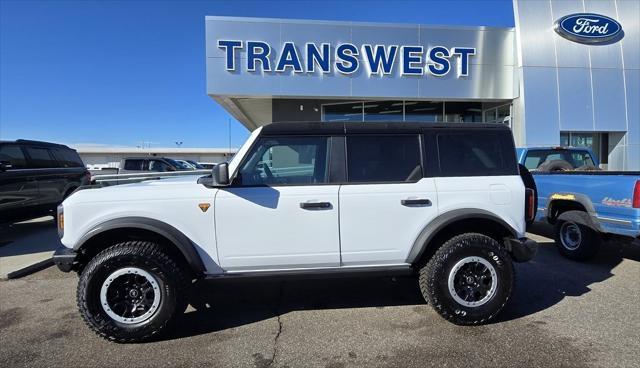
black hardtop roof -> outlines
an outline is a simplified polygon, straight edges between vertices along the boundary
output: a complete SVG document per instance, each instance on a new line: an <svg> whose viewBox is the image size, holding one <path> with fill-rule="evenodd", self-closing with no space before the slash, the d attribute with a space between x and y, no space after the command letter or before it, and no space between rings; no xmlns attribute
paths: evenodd
<svg viewBox="0 0 640 368"><path fill-rule="evenodd" d="M443 129L459 131L480 130L508 131L510 128L503 124L471 123L437 123L415 122L369 122L365 123L361 122L274 122L263 127L261 133L266 135L285 134L328 134L361 133L367 134L380 133L418 133L427 130L436 130Z"/></svg>
<svg viewBox="0 0 640 368"><path fill-rule="evenodd" d="M51 147L60 148L71 149L71 148L65 145L61 144L42 141L20 139L13 141L1 140L0 143L5 144L26 144L45 147Z"/></svg>

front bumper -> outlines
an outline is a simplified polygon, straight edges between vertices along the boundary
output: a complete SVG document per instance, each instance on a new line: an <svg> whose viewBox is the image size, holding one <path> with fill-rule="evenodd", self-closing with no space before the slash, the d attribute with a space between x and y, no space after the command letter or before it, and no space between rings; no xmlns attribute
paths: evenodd
<svg viewBox="0 0 640 368"><path fill-rule="evenodd" d="M64 272L69 272L73 269L76 262L77 254L73 249L67 248L62 246L57 249L56 250L53 255L53 261L60 270Z"/></svg>
<svg viewBox="0 0 640 368"><path fill-rule="evenodd" d="M525 238L513 239L515 238L510 238L505 240L505 245L507 249L513 257L514 261L519 262L525 262L529 261L534 258L537 252L538 248L538 243L531 239Z"/></svg>

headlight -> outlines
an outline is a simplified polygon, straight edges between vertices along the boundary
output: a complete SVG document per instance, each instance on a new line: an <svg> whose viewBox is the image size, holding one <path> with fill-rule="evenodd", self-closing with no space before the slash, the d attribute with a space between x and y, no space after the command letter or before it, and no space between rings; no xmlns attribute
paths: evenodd
<svg viewBox="0 0 640 368"><path fill-rule="evenodd" d="M62 238L64 234L64 210L62 204L60 204L57 208L57 212L56 217L58 236Z"/></svg>

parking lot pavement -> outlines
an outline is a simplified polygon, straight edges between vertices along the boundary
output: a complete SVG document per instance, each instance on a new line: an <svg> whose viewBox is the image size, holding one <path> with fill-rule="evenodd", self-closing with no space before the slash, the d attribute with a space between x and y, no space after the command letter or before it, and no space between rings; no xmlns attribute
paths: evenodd
<svg viewBox="0 0 640 368"><path fill-rule="evenodd" d="M0 224L0 279L6 278L14 275L19 278L22 273L31 270L37 270L41 266L46 266L52 264L50 260L55 248L60 245L57 234L56 226L52 217L48 216L40 218L12 224Z"/></svg>
<svg viewBox="0 0 640 368"><path fill-rule="evenodd" d="M638 288L640 277L640 249L609 243L594 262L576 263L560 257L551 242L546 242L533 262L516 265L517 279L514 297L496 322L485 326L459 327L444 321L421 300L414 278L302 280L243 283L233 281L199 287L200 295L212 305L212 309L196 311L190 308L163 337L151 343L124 345L110 343L95 336L84 326L75 306L76 275L60 273L53 267L21 279L0 282L0 367L54 366L59 367L176 366L223 367L420 367L431 366L604 367L622 367L639 366L637 355L640 345L640 294Z"/></svg>

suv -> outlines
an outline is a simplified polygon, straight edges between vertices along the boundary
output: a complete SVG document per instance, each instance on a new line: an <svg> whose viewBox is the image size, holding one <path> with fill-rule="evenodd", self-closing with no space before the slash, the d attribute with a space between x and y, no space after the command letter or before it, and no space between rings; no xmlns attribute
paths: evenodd
<svg viewBox="0 0 640 368"><path fill-rule="evenodd" d="M55 214L56 207L77 188L90 182L90 175L76 151L66 146L52 143L24 140L0 141L0 223L23 220L49 214Z"/></svg>
<svg viewBox="0 0 640 368"><path fill-rule="evenodd" d="M179 171L194 170L190 166L172 159L163 157L129 157L122 159L120 165L118 173L135 173L158 172L168 172Z"/></svg>
<svg viewBox="0 0 640 368"><path fill-rule="evenodd" d="M143 341L163 329L172 317L185 312L193 280L273 276L394 274L415 274L423 296L443 318L463 326L484 323L494 318L510 298L514 282L513 260L520 262L532 259L538 244L525 238L526 191L515 160L513 139L509 128L495 125L392 123L275 123L255 130L231 162L217 165L210 176L176 178L76 192L59 207L60 233L64 247L55 252L54 261L62 271L78 271L77 305L90 328L107 339L122 342Z"/></svg>

